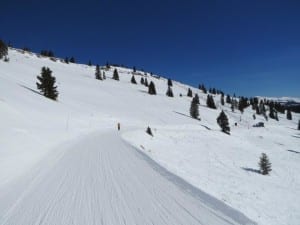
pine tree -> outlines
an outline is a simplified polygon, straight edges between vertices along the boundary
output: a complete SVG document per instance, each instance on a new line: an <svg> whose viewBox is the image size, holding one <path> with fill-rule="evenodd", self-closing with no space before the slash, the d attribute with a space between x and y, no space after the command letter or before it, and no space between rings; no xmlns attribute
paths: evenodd
<svg viewBox="0 0 300 225"><path fill-rule="evenodd" d="M69 58L67 56L64 61L65 61L65 63L69 64Z"/></svg>
<svg viewBox="0 0 300 225"><path fill-rule="evenodd" d="M300 130L300 119L298 122L298 130Z"/></svg>
<svg viewBox="0 0 300 225"><path fill-rule="evenodd" d="M119 80L119 75L117 70L115 67L113 74L113 79L115 80Z"/></svg>
<svg viewBox="0 0 300 225"><path fill-rule="evenodd" d="M140 82L143 86L144 84L144 78L142 76Z"/></svg>
<svg viewBox="0 0 300 225"><path fill-rule="evenodd" d="M198 119L199 115L199 103L198 105L196 97L194 97L191 102L190 111L190 116L193 118Z"/></svg>
<svg viewBox="0 0 300 225"><path fill-rule="evenodd" d="M213 97L212 96L208 94L207 96L207 100L206 103L209 108L216 109L215 103Z"/></svg>
<svg viewBox="0 0 300 225"><path fill-rule="evenodd" d="M91 60L89 60L88 65L91 66L92 66Z"/></svg>
<svg viewBox="0 0 300 225"><path fill-rule="evenodd" d="M156 95L156 91L155 86L153 81L151 81L148 88L148 93L151 95Z"/></svg>
<svg viewBox="0 0 300 225"><path fill-rule="evenodd" d="M268 158L266 154L264 153L263 152L260 158L259 165L259 166L261 174L266 175L268 175L270 171L272 171L271 167L271 163L270 163Z"/></svg>
<svg viewBox="0 0 300 225"><path fill-rule="evenodd" d="M37 87L45 97L55 100L57 99L58 95L57 89L56 91L57 86L54 86L56 79L53 75L52 77L52 72L49 68L43 67L41 71L41 76L37 76L37 80L38 79L40 83L37 82Z"/></svg>
<svg viewBox="0 0 300 225"><path fill-rule="evenodd" d="M200 104L200 102L198 94L196 92L194 99L193 100L198 104Z"/></svg>
<svg viewBox="0 0 300 225"><path fill-rule="evenodd" d="M71 57L69 61L71 63L75 63L75 58L73 57Z"/></svg>
<svg viewBox="0 0 300 225"><path fill-rule="evenodd" d="M221 100L220 98L221 104L222 105L224 105L225 104L224 99L224 95L221 95Z"/></svg>
<svg viewBox="0 0 300 225"><path fill-rule="evenodd" d="M147 78L145 78L144 83L144 84L147 88L149 86Z"/></svg>
<svg viewBox="0 0 300 225"><path fill-rule="evenodd" d="M99 80L103 80L102 79L100 68L98 64L96 66L95 74L95 78Z"/></svg>
<svg viewBox="0 0 300 225"><path fill-rule="evenodd" d="M8 48L5 42L0 39L0 59L5 58L3 57L7 56L8 52Z"/></svg>
<svg viewBox="0 0 300 225"><path fill-rule="evenodd" d="M292 116L291 111L290 109L287 109L287 118L288 120L292 120Z"/></svg>
<svg viewBox="0 0 300 225"><path fill-rule="evenodd" d="M136 67L134 65L133 70L134 74L136 71Z"/></svg>
<svg viewBox="0 0 300 225"><path fill-rule="evenodd" d="M217 120L217 122L221 128L224 133L230 134L230 129L228 119L226 115L223 110L222 111L218 117Z"/></svg>
<svg viewBox="0 0 300 225"><path fill-rule="evenodd" d="M230 104L231 102L231 100L230 95L227 95L226 98L226 103Z"/></svg>
<svg viewBox="0 0 300 225"><path fill-rule="evenodd" d="M136 80L135 79L134 75L132 75L131 82L133 84L137 84Z"/></svg>
<svg viewBox="0 0 300 225"><path fill-rule="evenodd" d="M105 72L103 70L103 80L107 79L106 78Z"/></svg>
<svg viewBox="0 0 300 225"><path fill-rule="evenodd" d="M172 87L173 85L172 84L172 80L170 79L168 79L168 86Z"/></svg>
<svg viewBox="0 0 300 225"><path fill-rule="evenodd" d="M170 97L174 97L172 89L169 85L166 93L166 95Z"/></svg>
<svg viewBox="0 0 300 225"><path fill-rule="evenodd" d="M233 113L234 111L234 104L232 100L231 105L231 109Z"/></svg>
<svg viewBox="0 0 300 225"><path fill-rule="evenodd" d="M193 97L193 94L191 89L189 87L188 89L187 96L189 97Z"/></svg>
<svg viewBox="0 0 300 225"><path fill-rule="evenodd" d="M151 128L148 126L146 130L146 133L152 136L153 136Z"/></svg>

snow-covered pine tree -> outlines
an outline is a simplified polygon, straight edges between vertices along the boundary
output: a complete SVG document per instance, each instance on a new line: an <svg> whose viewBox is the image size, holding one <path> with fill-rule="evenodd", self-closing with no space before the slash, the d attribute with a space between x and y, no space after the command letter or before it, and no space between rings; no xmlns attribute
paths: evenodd
<svg viewBox="0 0 300 225"><path fill-rule="evenodd" d="M117 70L115 67L113 74L113 79L119 81L119 75Z"/></svg>
<svg viewBox="0 0 300 225"><path fill-rule="evenodd" d="M142 76L140 82L143 86L144 84L144 78Z"/></svg>
<svg viewBox="0 0 300 225"><path fill-rule="evenodd" d="M266 154L264 153L263 152L260 158L259 165L259 166L261 174L266 175L268 175L271 170L272 170L271 167L271 163L270 163L268 158Z"/></svg>
<svg viewBox="0 0 300 225"><path fill-rule="evenodd" d="M230 134L230 129L228 119L226 115L223 110L222 111L218 117L217 119L217 123L218 123L224 133L229 134Z"/></svg>
<svg viewBox="0 0 300 225"><path fill-rule="evenodd" d="M52 77L52 72L49 68L43 67L41 71L41 76L37 76L37 80L38 79L40 83L36 82L37 86L37 87L44 96L53 100L56 100L58 96L58 94L57 89L56 91L57 86L54 86L56 79L53 75Z"/></svg>

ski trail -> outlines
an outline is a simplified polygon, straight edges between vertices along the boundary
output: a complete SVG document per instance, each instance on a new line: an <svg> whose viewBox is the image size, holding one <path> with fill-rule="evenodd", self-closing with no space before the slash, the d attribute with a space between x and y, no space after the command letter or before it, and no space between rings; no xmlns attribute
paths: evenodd
<svg viewBox="0 0 300 225"><path fill-rule="evenodd" d="M50 168L46 168L44 173L34 178L29 187L24 191L22 195L0 220L0 225L18 225L22 224L31 225L88 225L139 225L143 224L168 225L187 225L200 224L204 225L249 224L255 224L241 215L233 211L232 216L205 203L205 197L199 198L193 189L178 178L169 173L125 142L121 138L117 131L108 131L91 135L68 149L64 150L65 154Z"/></svg>

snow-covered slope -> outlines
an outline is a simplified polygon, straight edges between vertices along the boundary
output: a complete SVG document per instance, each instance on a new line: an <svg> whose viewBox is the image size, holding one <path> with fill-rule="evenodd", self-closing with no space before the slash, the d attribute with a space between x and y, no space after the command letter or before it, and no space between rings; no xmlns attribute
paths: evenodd
<svg viewBox="0 0 300 225"><path fill-rule="evenodd" d="M64 160L65 151L72 160L70 146L75 146L79 139L96 131L116 129L116 123L121 122L122 137L142 152L148 155L169 171L228 205L240 211L259 224L279 225L284 224L295 225L300 223L300 190L300 177L298 172L300 168L300 132L296 130L299 114L293 114L293 121L286 120L284 115L279 115L279 122L271 120L267 122L261 117L252 118L253 111L249 108L242 115L238 112L231 112L229 105L221 106L218 95L214 97L218 107L217 111L205 107L206 95L196 89L191 89L200 95L200 122L188 117L191 98L186 97L188 86L177 82L173 82L174 99L165 95L167 88L167 80L163 78L158 79L147 74L148 81L154 81L158 94L154 96L147 95L147 88L141 84L135 85L130 83L132 69L118 68L120 81L111 80L113 68L106 72L107 80L99 81L94 78L95 67L51 61L49 58L40 58L30 53L22 54L14 49L9 51L10 63L0 62L0 218L0 224L17 224L29 214L33 213L27 224L35 223L48 224L56 216L55 211L44 210L39 211L34 208L57 205L57 212L69 209L72 214L84 206L77 202L86 200L93 204L105 204L101 202L94 202L89 192L93 188L103 185L98 178L87 180L73 180L65 184L61 182L63 192L56 192L52 188L44 195L50 195L42 199L47 202L56 201L49 204L42 202L33 207L41 199L39 195L47 186L47 182L37 170L53 169L58 174L71 173L77 164ZM57 102L48 99L37 93L36 82L42 66L48 66L56 77L59 94ZM67 216L66 224L79 224L83 222L96 225L98 221L90 221L85 218L96 219L93 215L99 215L109 209L95 207L100 210L99 214L93 209L87 210L83 219L71 214ZM273 170L270 176L262 176L256 172L259 157L262 152L266 152L271 160ZM222 108L228 116L232 131L230 136L221 133L215 120ZM90 164L83 151L94 150L87 144L86 148L81 144L82 148L75 148L74 153L78 153L76 160L82 159L82 163L87 163L87 167L95 164ZM101 142L102 136L99 132L99 149L111 150L107 142ZM260 121L265 122L266 128L253 128L252 125ZM147 126L151 127L154 133L154 137L144 134ZM55 182L55 174L50 172L49 181ZM63 208L71 204L79 204L78 208ZM232 213L232 220L238 221L238 214ZM151 218L150 214L143 212L144 218ZM129 218L123 217L128 224L133 224ZM141 75L136 75L136 79L139 83ZM70 187L68 194L68 185L74 185L79 188ZM65 199L61 205L57 203L60 199ZM106 207L117 206L109 202ZM66 171L61 165L66 161ZM77 171L83 166L79 161ZM184 200L185 204L190 205L190 200ZM84 195L80 200L77 192ZM120 224L115 219L111 224ZM66 196L75 195L73 200ZM57 177L57 182L65 178ZM144 224L148 224L150 220L144 220ZM104 219L103 225L110 221ZM22 214L24 208L29 210ZM156 220L156 224L164 224ZM189 209L197 210L196 206ZM238 126L232 126L237 121ZM95 170L95 176L100 175ZM127 183L117 183L121 186ZM94 170L88 169L89 174ZM198 224L192 222L184 224ZM180 92L184 97L179 97Z"/></svg>

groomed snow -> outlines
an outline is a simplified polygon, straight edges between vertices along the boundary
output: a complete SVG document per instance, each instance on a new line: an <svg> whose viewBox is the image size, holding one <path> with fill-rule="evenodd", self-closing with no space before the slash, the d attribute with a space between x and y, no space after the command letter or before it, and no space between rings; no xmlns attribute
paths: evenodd
<svg viewBox="0 0 300 225"><path fill-rule="evenodd" d="M156 224L171 224L198 224L182 210L178 215L171 212L155 217L150 206L144 202L152 202L158 208L175 200L182 202L194 218L211 219L215 217L201 215L204 204L223 218L228 216L237 223L244 224L250 222L245 217L228 207L218 208L221 204L214 197L262 225L298 225L300 221L299 177L300 143L300 132L296 130L299 114L293 114L293 121L286 120L285 115L280 115L279 122L273 120L265 121L259 115L255 121L252 117L253 112L249 107L242 116L239 112L231 113L229 105L221 106L219 102L220 96L214 96L218 109L212 110L205 107L206 95L193 88L200 96L200 121L192 120L188 115L191 98L186 97L188 86L173 81L174 98L166 98L167 82L164 78L157 79L147 74L148 81L154 80L158 93L157 97L148 95L146 86L130 84L132 74L130 69L119 68L120 82L110 79L114 68L106 72L107 80L98 82L94 77L95 67L51 61L50 59L27 53L23 54L16 50L9 50L10 63L0 62L0 224L19 224L27 220L27 224L58 224L59 219L66 224L99 224L98 218L103 218L103 224L121 224L121 219L128 224L150 224L152 217ZM117 122L121 122L122 137L131 144L177 176L199 189L196 193L201 193L214 201L192 197L161 174L162 168L155 170L149 168L149 160L153 164L147 157L142 159L135 174L131 164L127 168L124 164L138 160L136 150L121 141L117 135L108 132L116 128ZM56 78L59 94L57 103L45 98L37 93L36 82L42 66L49 66ZM266 152L272 163L272 171L270 176L262 176L256 172L259 157L262 152ZM223 108L228 116L232 130L230 136L221 133L215 119ZM135 186L126 182L136 180L136 192L119 199L112 192L132 191ZM158 190L177 190L169 193L166 191L157 198L149 191L152 184ZM115 181L102 182L110 172L112 177L120 172L126 174L128 178L117 176ZM252 128L253 124L261 121L265 122L267 128ZM144 131L148 125L153 129L154 137L147 135ZM153 177L154 182L145 181L148 173ZM137 214L139 203L143 212L143 217ZM214 219L203 224L218 224L218 220ZM111 191L107 198L100 198L106 191ZM112 188L103 189L105 184L110 184ZM181 223L181 218L186 218L189 222ZM149 187L141 188L144 181ZM136 75L136 81L140 82L140 75ZM110 161L105 160L99 156L108 157ZM123 166L124 171L120 170L117 165ZM118 218L111 216L120 213ZM232 126L237 121L238 127ZM177 210L178 204L172 206ZM119 148L124 148L124 154ZM123 204L130 204L127 208ZM74 173L80 174L77 178Z"/></svg>

